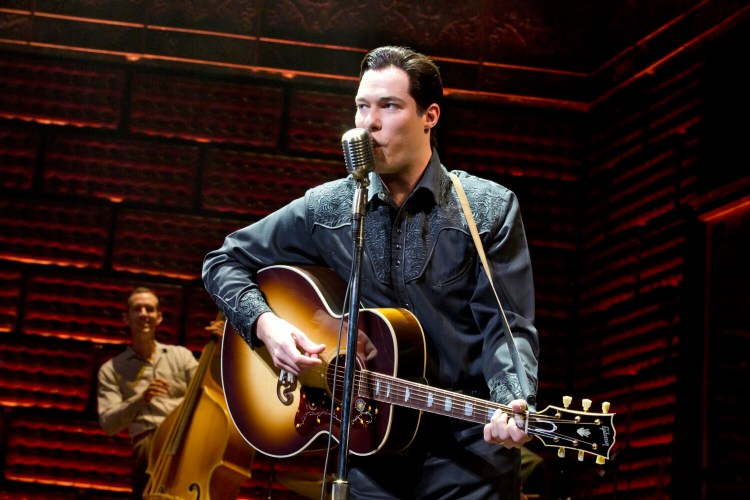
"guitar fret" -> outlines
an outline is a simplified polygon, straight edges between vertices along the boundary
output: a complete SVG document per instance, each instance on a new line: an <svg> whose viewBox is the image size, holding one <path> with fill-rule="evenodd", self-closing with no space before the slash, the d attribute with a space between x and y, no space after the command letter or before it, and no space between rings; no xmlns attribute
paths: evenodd
<svg viewBox="0 0 750 500"><path fill-rule="evenodd" d="M433 400L434 396L432 392L430 392L428 393L427 402L427 407L430 408L431 408L433 404Z"/></svg>
<svg viewBox="0 0 750 500"><path fill-rule="evenodd" d="M472 406L471 402L467 402L464 407L464 415L469 416L473 415L473 404Z"/></svg>
<svg viewBox="0 0 750 500"><path fill-rule="evenodd" d="M451 412L452 404L452 398L448 397L445 398L445 403L444 408L446 412Z"/></svg>

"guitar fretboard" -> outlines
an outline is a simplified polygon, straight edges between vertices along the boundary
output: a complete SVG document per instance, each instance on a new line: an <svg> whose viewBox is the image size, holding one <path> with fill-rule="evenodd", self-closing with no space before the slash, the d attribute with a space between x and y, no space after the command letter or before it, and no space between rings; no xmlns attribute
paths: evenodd
<svg viewBox="0 0 750 500"><path fill-rule="evenodd" d="M553 407L548 407L545 411L552 411L551 416L535 412L518 413L508 406L446 390L432 387L367 370L360 370L355 373L356 396L481 424L489 423L496 410L501 409L511 415L524 417L527 432L538 437L547 445L574 449L604 456L614 441L614 430L611 426L611 415L599 414L591 414Z"/></svg>
<svg viewBox="0 0 750 500"><path fill-rule="evenodd" d="M423 411L483 424L489 423L496 410L501 409L508 412L513 412L509 407L477 398L396 378L370 371L361 370L356 372L355 381L358 395L379 401Z"/></svg>

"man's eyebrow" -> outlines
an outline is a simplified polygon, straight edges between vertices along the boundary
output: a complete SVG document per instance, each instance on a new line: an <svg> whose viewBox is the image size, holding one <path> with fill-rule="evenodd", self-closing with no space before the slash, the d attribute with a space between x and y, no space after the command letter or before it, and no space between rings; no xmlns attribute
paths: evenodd
<svg viewBox="0 0 750 500"><path fill-rule="evenodd" d="M403 101L404 100L399 97L395 96L382 96L375 100L375 102L377 102L381 103L394 101L403 102ZM369 99L366 98L361 96L359 96L355 98L355 102L369 102Z"/></svg>

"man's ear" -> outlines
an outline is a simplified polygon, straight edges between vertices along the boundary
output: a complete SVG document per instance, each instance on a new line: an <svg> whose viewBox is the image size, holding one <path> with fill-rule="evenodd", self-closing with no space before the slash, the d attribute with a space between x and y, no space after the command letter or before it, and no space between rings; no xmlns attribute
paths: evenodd
<svg viewBox="0 0 750 500"><path fill-rule="evenodd" d="M163 319L163 315L162 314L159 310L156 322L157 325L159 325L161 324Z"/></svg>
<svg viewBox="0 0 750 500"><path fill-rule="evenodd" d="M440 108L437 103L433 103L425 110L424 117L425 123L425 127L430 129L436 126L438 122L440 115Z"/></svg>

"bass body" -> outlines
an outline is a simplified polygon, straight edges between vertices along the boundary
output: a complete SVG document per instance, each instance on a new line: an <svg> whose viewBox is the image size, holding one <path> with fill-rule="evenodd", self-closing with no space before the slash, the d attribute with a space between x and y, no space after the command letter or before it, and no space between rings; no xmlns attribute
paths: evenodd
<svg viewBox="0 0 750 500"><path fill-rule="evenodd" d="M143 493L143 500L236 500L243 482L253 476L251 472L255 451L238 432L231 422L220 382L220 341L215 333L204 348L195 374L191 380L184 400L164 421L155 432L149 452L149 463L147 471L150 477Z"/></svg>

